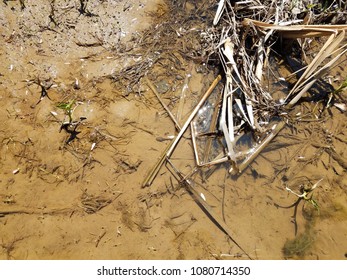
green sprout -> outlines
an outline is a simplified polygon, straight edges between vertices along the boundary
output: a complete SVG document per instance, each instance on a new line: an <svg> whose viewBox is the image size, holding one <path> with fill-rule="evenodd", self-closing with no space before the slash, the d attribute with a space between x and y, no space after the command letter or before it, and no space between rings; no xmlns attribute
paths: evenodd
<svg viewBox="0 0 347 280"><path fill-rule="evenodd" d="M75 104L75 100L73 100L75 99L71 100L67 103L61 103L57 105L57 107L64 110L66 115L68 116L69 120L69 124L71 124L73 120L72 114L74 109L75 108L73 108Z"/></svg>
<svg viewBox="0 0 347 280"><path fill-rule="evenodd" d="M307 9L312 9L316 7L318 5L316 4L308 4L307 7Z"/></svg>
<svg viewBox="0 0 347 280"><path fill-rule="evenodd" d="M298 228L296 219L297 211L298 206L303 199L304 202L309 202L318 212L319 213L320 211L318 203L313 198L312 192L319 184L323 179L323 178L319 180L312 186L304 185L301 186L300 191L302 193L297 193L292 190L291 190L287 185L286 190L293 194L297 196L299 198L294 203L288 206L281 206L277 204L275 204L276 207L289 209L293 207L294 208L294 212L293 216L292 216L295 229L295 236L297 233L297 228Z"/></svg>
<svg viewBox="0 0 347 280"><path fill-rule="evenodd" d="M300 201L302 198L305 202L309 202L319 213L319 206L317 202L313 199L313 195L312 193L310 197L309 195L319 184L323 179L324 178L322 178L311 187L307 186L306 185L302 187L301 192L301 194L298 194L290 189L289 187L286 187L287 190L292 193L296 195L299 199L298 201Z"/></svg>
<svg viewBox="0 0 347 280"><path fill-rule="evenodd" d="M311 205L318 211L319 214L319 206L317 202L313 199L313 193L309 198L308 195L312 190L312 188L309 189L305 188L304 187L303 192L301 197L303 197L301 198L308 202L312 204Z"/></svg>
<svg viewBox="0 0 347 280"><path fill-rule="evenodd" d="M334 90L333 94L339 93L346 89L347 87L347 77L336 90Z"/></svg>

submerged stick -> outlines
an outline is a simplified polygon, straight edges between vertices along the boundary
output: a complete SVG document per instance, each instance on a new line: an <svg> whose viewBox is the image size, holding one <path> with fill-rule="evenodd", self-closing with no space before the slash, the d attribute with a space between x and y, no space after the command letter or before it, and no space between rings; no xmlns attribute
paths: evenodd
<svg viewBox="0 0 347 280"><path fill-rule="evenodd" d="M191 124L191 133L193 149L194 153L195 159L197 166L201 166L202 163L201 162L198 154L198 150L196 140L196 134L197 134L193 121Z"/></svg>
<svg viewBox="0 0 347 280"><path fill-rule="evenodd" d="M233 235L234 235L229 227L224 221L213 209L201 196L192 186L188 178L181 173L173 164L169 159L167 161L179 177L181 181L180 183L183 183L187 190L196 202L208 216L224 233L228 235L228 236L232 241L248 258L252 260L252 259L248 253L237 243L233 237Z"/></svg>
<svg viewBox="0 0 347 280"><path fill-rule="evenodd" d="M146 187L151 185L153 182L159 171L166 159L170 157L172 154L178 143L183 135L187 129L200 108L211 94L221 79L221 75L218 75L209 88L203 96L186 121L184 125L177 136L171 142L165 150L164 152L155 166L154 166L145 179L142 185L142 187Z"/></svg>
<svg viewBox="0 0 347 280"><path fill-rule="evenodd" d="M178 122L174 116L164 102L163 102L158 93L152 82L149 80L147 76L145 76L145 80L148 86L150 87L152 91L155 95L162 106L166 111L174 123L177 129L180 130L181 128Z"/></svg>
<svg viewBox="0 0 347 280"><path fill-rule="evenodd" d="M258 145L250 156L241 163L238 167L234 166L233 165L229 171L229 172L234 175L241 173L242 173L243 170L247 168L250 163L260 154L273 138L274 139L280 131L284 128L285 124L285 123L282 119L281 121L273 126L270 133L261 144Z"/></svg>
<svg viewBox="0 0 347 280"><path fill-rule="evenodd" d="M185 100L189 89L189 80L192 74L191 74L193 66L192 62L190 62L188 69L188 73L187 73L185 78L183 87L181 93L180 100L179 98L179 103L177 111L177 120L180 122L182 119L183 112Z"/></svg>

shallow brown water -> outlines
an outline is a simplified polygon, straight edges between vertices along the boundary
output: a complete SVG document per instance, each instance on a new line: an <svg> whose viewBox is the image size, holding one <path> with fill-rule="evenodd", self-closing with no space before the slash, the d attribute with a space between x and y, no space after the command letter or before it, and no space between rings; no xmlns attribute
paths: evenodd
<svg viewBox="0 0 347 280"><path fill-rule="evenodd" d="M147 189L141 187L144 178L169 143L164 139L175 134L174 126L144 81L140 80L137 94L124 94L127 90L106 77L119 72L139 59L145 59L146 52L135 56L120 55L120 45L155 24L149 14L162 15L167 7L158 1L89 1L87 10L96 16L79 15L79 1L56 1L54 22L50 21L50 1L25 1L26 7L22 12L18 0L0 4L0 107L0 157L0 259L224 259L247 258L204 213L185 190L179 187L167 168L163 167L153 185ZM286 128L240 177L231 177L227 172L229 166L219 165L204 183L195 185L198 191L204 193L207 201L225 220L234 233L234 238L254 259L276 259L291 258L314 259L345 259L347 251L347 179L344 163L346 159L346 115L332 107L332 115L324 122L297 123L296 131ZM175 113L185 82L189 81L189 97L184 107L183 119L215 78L214 71L181 59L181 67L176 74L149 75L165 100ZM307 202L299 205L297 214L298 238L295 243L289 243L296 236L292 218L294 208L284 209L274 205L289 206L298 199L284 189L286 185L298 192L300 184L307 182L307 177L313 183L324 178L313 194L319 206L319 212ZM175 165L186 174L191 171L195 165L191 142L188 134L180 143L173 157ZM67 116L56 105L74 99L79 103L73 114L74 120L85 117L73 138L64 130L60 131L61 123ZM344 80L347 63L343 62L331 75ZM339 158L312 144L333 145ZM49 94L39 102L42 91L39 80Z"/></svg>

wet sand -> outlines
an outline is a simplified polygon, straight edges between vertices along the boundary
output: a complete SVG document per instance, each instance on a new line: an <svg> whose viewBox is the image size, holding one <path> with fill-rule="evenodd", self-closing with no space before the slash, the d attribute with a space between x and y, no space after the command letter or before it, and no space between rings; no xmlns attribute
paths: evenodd
<svg viewBox="0 0 347 280"><path fill-rule="evenodd" d="M144 80L134 80L137 76L126 69L139 62L154 63L145 70L162 98L176 115L183 87L188 86L188 94L181 121L186 117L217 75L217 70L189 59L178 52L169 59L157 59L152 47L133 53L134 42L139 43L149 29L153 31L163 18L167 20L168 6L160 1L89 1L82 11L78 1L58 1L52 6L50 1L36 1L25 1L25 9L21 9L19 1L0 2L0 123L0 259L247 259L246 255L216 226L166 168L162 168L152 186L142 189L142 182L167 146L170 136L177 134L174 125ZM295 129L286 128L252 164L241 176L233 177L228 174L228 164L217 166L204 182L197 179L196 188L232 230L236 241L255 259L347 259L347 178L345 169L347 134L346 114L333 107L323 122L300 122ZM194 169L195 161L188 132L173 155L173 162L185 175ZM319 211L308 202L301 201L297 209L297 239L293 219L294 208L280 208L293 204L298 198L286 190L286 185L298 193L302 184L313 184L324 178L312 194L319 207ZM68 117L65 111L56 105L74 101L73 121L81 121L76 130L68 131L61 127ZM343 61L330 74L336 86L345 79L347 62ZM171 40L176 43L182 39L182 50L189 49L180 34L186 32L182 26ZM326 148L334 146L334 154ZM200 174L208 174L208 170L203 169ZM188 3L188 11L195 7ZM122 81L116 80L123 72Z"/></svg>

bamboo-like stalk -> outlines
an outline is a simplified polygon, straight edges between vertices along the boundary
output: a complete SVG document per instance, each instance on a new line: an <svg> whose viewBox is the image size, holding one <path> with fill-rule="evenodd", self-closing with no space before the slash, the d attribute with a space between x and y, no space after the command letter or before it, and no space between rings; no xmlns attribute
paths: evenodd
<svg viewBox="0 0 347 280"><path fill-rule="evenodd" d="M207 99L212 93L214 89L217 85L221 79L221 75L218 75L213 82L209 88L200 100L186 121L179 133L174 140L170 146L170 147L167 152L166 156L169 158L172 154L181 138L189 126L191 122L201 107Z"/></svg>
<svg viewBox="0 0 347 280"><path fill-rule="evenodd" d="M168 150L171 146L174 140L173 138L171 142L169 145L168 145L161 155L158 162L157 162L149 172L142 184L142 188L147 187L151 185L159 172L160 169L164 163L166 159L166 155Z"/></svg>
<svg viewBox="0 0 347 280"><path fill-rule="evenodd" d="M347 25L295 25L285 26L276 24L272 24L247 18L242 21L242 26L255 26L261 28L265 30L274 30L278 32L285 38L306 38L311 37L328 36L332 34L336 34L340 31L347 30Z"/></svg>
<svg viewBox="0 0 347 280"><path fill-rule="evenodd" d="M146 187L151 185L156 177L160 169L164 163L167 158L169 158L175 149L178 143L183 135L187 129L200 108L211 94L221 79L221 75L218 75L213 82L209 88L203 96L188 118L177 136L170 143L162 154L159 160L156 164L151 170L148 175L145 179L142 185L142 187Z"/></svg>
<svg viewBox="0 0 347 280"><path fill-rule="evenodd" d="M225 0L220 0L219 4L218 5L217 11L213 22L213 25L217 25L220 19L225 8L226 2L225 4Z"/></svg>
<svg viewBox="0 0 347 280"><path fill-rule="evenodd" d="M202 161L201 163L198 153L197 145L196 140L196 130L193 122L191 122L191 132L192 142L194 153L195 159L197 166L201 166L202 165Z"/></svg>

